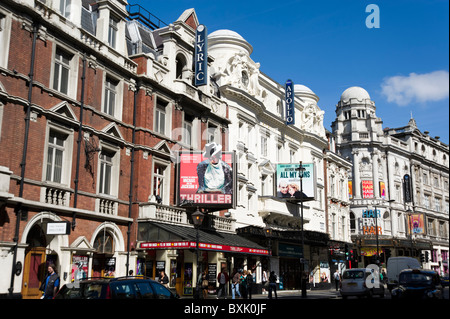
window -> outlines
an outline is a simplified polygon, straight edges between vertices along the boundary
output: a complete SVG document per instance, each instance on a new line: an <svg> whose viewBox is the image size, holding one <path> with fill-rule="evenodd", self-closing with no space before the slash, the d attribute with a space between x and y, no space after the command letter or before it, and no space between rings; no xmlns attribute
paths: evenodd
<svg viewBox="0 0 450 319"><path fill-rule="evenodd" d="M192 145L192 136L193 120L194 120L193 116L192 116L185 114L184 118L183 127L183 134L182 139L183 143L187 144L188 145Z"/></svg>
<svg viewBox="0 0 450 319"><path fill-rule="evenodd" d="M104 230L99 233L95 239L93 247L97 253L102 253L102 254L106 253L110 253L110 254L114 253L114 241L112 235L104 229Z"/></svg>
<svg viewBox="0 0 450 319"><path fill-rule="evenodd" d="M267 137L265 136L261 136L261 155L263 156L267 156Z"/></svg>
<svg viewBox="0 0 450 319"><path fill-rule="evenodd" d="M398 213L397 217L398 231L401 232L405 232L405 221L403 217L403 214L402 213Z"/></svg>
<svg viewBox="0 0 450 319"><path fill-rule="evenodd" d="M435 210L439 212L441 211L441 198L435 198Z"/></svg>
<svg viewBox="0 0 450 319"><path fill-rule="evenodd" d="M65 146L65 142L68 136L54 131L50 131L48 142L47 158L46 181L58 183L62 182L63 165Z"/></svg>
<svg viewBox="0 0 450 319"><path fill-rule="evenodd" d="M295 163L295 152L294 150L290 150L290 163Z"/></svg>
<svg viewBox="0 0 450 319"><path fill-rule="evenodd" d="M105 82L104 101L103 112L113 116L115 115L116 102L117 90L118 82L108 77L107 76Z"/></svg>
<svg viewBox="0 0 450 319"><path fill-rule="evenodd" d="M118 23L117 19L110 17L109 22L108 42L108 44L113 48L117 47L116 46L116 42L118 30Z"/></svg>
<svg viewBox="0 0 450 319"><path fill-rule="evenodd" d="M276 159L278 163L280 163L282 158L282 147L284 147L280 144L278 144L277 147L277 155Z"/></svg>
<svg viewBox="0 0 450 319"><path fill-rule="evenodd" d="M167 103L158 100L156 109L155 114L155 131L159 133L164 135L165 134L166 112Z"/></svg>
<svg viewBox="0 0 450 319"><path fill-rule="evenodd" d="M428 230L428 234L432 236L435 236L436 234L435 230L434 225L435 224L434 219L430 219L430 217L427 221Z"/></svg>
<svg viewBox="0 0 450 319"><path fill-rule="evenodd" d="M352 212L350 212L350 229L352 234L355 234L356 232L356 218L354 213Z"/></svg>
<svg viewBox="0 0 450 319"><path fill-rule="evenodd" d="M112 167L113 169L113 158L115 154L107 151L102 151L100 155L100 172L99 189L99 193L107 195L111 195Z"/></svg>
<svg viewBox="0 0 450 319"><path fill-rule="evenodd" d="M221 144L220 137L221 137L217 126L213 124L209 123L208 122L207 139L208 143L215 142L218 144Z"/></svg>
<svg viewBox="0 0 450 319"><path fill-rule="evenodd" d="M384 227L383 226L384 231L389 232L391 231L391 226L390 213L387 211L385 211L383 215L383 219Z"/></svg>
<svg viewBox="0 0 450 319"><path fill-rule="evenodd" d="M62 15L66 18L68 18L70 17L71 3L72 0L60 0L60 4L59 8L61 15Z"/></svg>
<svg viewBox="0 0 450 319"><path fill-rule="evenodd" d="M430 208L430 196L428 195L424 195L423 206L428 209Z"/></svg>
<svg viewBox="0 0 450 319"><path fill-rule="evenodd" d="M153 173L153 183L152 188L153 194L158 204L166 204L168 201L168 196L165 196L167 185L166 180L169 181L170 179L166 177L166 170L168 166L162 163L159 163L155 162L154 164Z"/></svg>
<svg viewBox="0 0 450 319"><path fill-rule="evenodd" d="M54 73L53 80L53 89L65 94L68 94L69 80L70 67L70 63L72 56L66 52L58 48L57 47L55 55Z"/></svg>

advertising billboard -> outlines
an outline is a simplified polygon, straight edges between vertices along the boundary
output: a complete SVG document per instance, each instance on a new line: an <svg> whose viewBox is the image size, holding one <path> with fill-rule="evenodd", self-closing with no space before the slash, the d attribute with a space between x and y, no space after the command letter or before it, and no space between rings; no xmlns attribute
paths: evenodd
<svg viewBox="0 0 450 319"><path fill-rule="evenodd" d="M408 221L409 219L408 226L407 224L409 234L425 234L425 228L424 215L415 213L408 216ZM412 227L412 232L411 230Z"/></svg>
<svg viewBox="0 0 450 319"><path fill-rule="evenodd" d="M299 168L300 164L277 164L276 188L276 197L289 200L299 200L303 197L300 191L300 181ZM313 200L315 199L316 189L316 176L313 162L306 164L301 164L305 169L302 180L303 195L304 201Z"/></svg>
<svg viewBox="0 0 450 319"><path fill-rule="evenodd" d="M373 181L369 180L362 180L362 188L363 198L373 198L374 196L374 192Z"/></svg>
<svg viewBox="0 0 450 319"><path fill-rule="evenodd" d="M177 179L178 183L177 188L177 202L178 206L209 207L220 209L235 208L236 192L235 188L236 181L235 156L235 152L221 152L221 145L211 143L206 145L206 152L194 151L182 151L178 153Z"/></svg>

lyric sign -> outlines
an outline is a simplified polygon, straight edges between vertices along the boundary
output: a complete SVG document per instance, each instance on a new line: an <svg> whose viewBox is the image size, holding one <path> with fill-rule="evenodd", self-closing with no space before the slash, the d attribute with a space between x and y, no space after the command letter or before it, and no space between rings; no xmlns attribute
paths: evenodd
<svg viewBox="0 0 450 319"><path fill-rule="evenodd" d="M195 43L195 55L194 59L195 63L195 86L201 86L207 84L207 61L208 57L207 50L207 28L203 25L199 25L196 30Z"/></svg>

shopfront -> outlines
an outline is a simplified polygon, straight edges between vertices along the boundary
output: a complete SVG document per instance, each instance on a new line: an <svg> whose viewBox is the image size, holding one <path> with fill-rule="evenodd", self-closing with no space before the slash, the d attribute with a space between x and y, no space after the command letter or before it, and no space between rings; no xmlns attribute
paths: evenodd
<svg viewBox="0 0 450 319"><path fill-rule="evenodd" d="M233 233L218 232L210 229L199 229L198 264L197 259L196 229L192 227L157 223L147 222L139 224L139 237L137 266L139 274L158 280L161 271L165 272L169 278L169 287L175 289L179 295L188 296L193 295L194 289L197 285L199 274L206 270L209 275L209 285L208 290L210 294L215 294L218 286L217 276L224 268L231 275L234 269L249 269L258 274L262 272L262 259L269 254L267 249Z"/></svg>

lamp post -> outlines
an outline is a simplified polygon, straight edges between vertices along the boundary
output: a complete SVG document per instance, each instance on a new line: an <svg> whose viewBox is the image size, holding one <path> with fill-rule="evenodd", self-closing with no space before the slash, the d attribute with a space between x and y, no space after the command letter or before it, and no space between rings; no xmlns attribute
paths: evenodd
<svg viewBox="0 0 450 319"><path fill-rule="evenodd" d="M377 207L378 206L374 205L375 223L376 233L376 260L377 266L380 266L379 251L379 235L378 222L378 218ZM391 203L395 201L395 200L390 199L392 200L388 200L384 202L386 203ZM381 217L381 214L380 215Z"/></svg>
<svg viewBox="0 0 450 319"><path fill-rule="evenodd" d="M298 169L299 173L300 183L300 193L301 197L300 202L301 230L301 245L302 253L301 272L301 276L300 280L302 293L302 298L306 298L307 297L306 292L306 279L304 275L304 259L305 261L304 254L304 233L303 212L303 203L304 199L303 186L303 175L306 169L302 166L302 161L300 161L300 164Z"/></svg>
<svg viewBox="0 0 450 319"><path fill-rule="evenodd" d="M199 286L198 284L199 280L199 229L203 222L204 218L204 214L200 212L199 208L197 206L197 210L192 214L192 218L194 226L196 229L196 258L197 272L196 270L197 276L196 285L194 297L195 299L199 299L200 295Z"/></svg>

